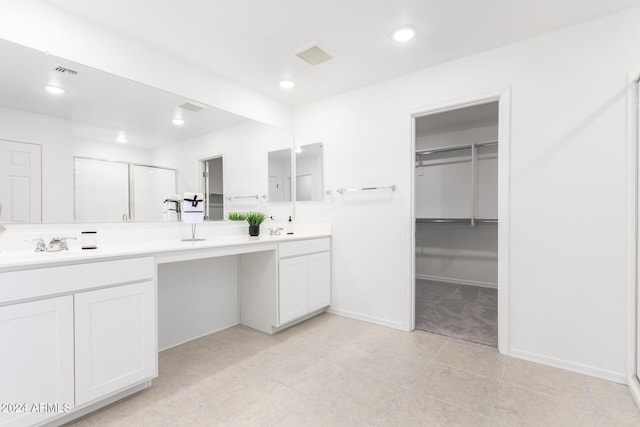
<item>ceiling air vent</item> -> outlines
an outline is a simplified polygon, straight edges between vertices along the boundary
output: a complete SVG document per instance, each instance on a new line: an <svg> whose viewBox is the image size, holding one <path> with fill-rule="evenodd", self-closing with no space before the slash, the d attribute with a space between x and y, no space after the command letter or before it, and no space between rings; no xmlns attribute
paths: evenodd
<svg viewBox="0 0 640 427"><path fill-rule="evenodd" d="M178 107L192 112L196 112L204 109L207 108L205 105L192 101L188 101Z"/></svg>
<svg viewBox="0 0 640 427"><path fill-rule="evenodd" d="M315 44L310 47L303 50L295 53L296 56L311 65L318 65L333 58L332 56Z"/></svg>
<svg viewBox="0 0 640 427"><path fill-rule="evenodd" d="M78 74L78 72L74 70L61 66L57 66L55 69L56 73L57 72L71 76L74 76Z"/></svg>

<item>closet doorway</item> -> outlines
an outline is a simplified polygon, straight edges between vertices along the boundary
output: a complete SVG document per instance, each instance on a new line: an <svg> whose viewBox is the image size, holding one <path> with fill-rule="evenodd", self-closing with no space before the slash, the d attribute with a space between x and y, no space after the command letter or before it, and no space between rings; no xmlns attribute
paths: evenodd
<svg viewBox="0 0 640 427"><path fill-rule="evenodd" d="M414 328L459 339L500 348L506 354L505 340L500 346L499 333L506 322L498 322L499 302L503 297L499 277L505 281L504 270L499 268L499 259L504 252L499 250L503 215L499 214L500 210L499 195L505 191L504 182L500 182L501 163L505 157L501 154L504 130L501 124L501 96L459 106L437 109L414 116L414 177L413 181L414 239L413 267L414 271L413 315Z"/></svg>

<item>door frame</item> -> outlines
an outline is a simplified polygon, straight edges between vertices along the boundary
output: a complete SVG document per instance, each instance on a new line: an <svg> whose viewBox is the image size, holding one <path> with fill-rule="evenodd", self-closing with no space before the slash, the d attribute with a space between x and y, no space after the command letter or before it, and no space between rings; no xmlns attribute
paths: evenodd
<svg viewBox="0 0 640 427"><path fill-rule="evenodd" d="M498 349L500 353L508 355L510 351L509 328L510 318L510 167L511 123L511 88L507 87L500 90L439 103L414 110L410 113L411 129L410 175L411 191L410 274L410 331L415 329L415 177L415 152L416 146L415 123L417 118L430 115L498 101L499 109L498 132L498 230Z"/></svg>
<svg viewBox="0 0 640 427"><path fill-rule="evenodd" d="M638 305L638 292L640 292L638 252L640 220L639 209L640 209L638 192L639 188L640 148L640 124L639 120L640 84L640 71L628 74L627 91L627 216L627 335L627 381L631 394L640 406L640 383L638 376L640 367L638 361L639 356L638 341L638 317L640 313Z"/></svg>
<svg viewBox="0 0 640 427"><path fill-rule="evenodd" d="M206 215L209 216L208 205L209 201L204 182L205 162L218 158L222 158L223 178L223 220L226 216L226 203L225 203L227 191L226 166L226 155L225 151L219 152L198 158L198 188L203 194ZM206 221L210 221L208 218Z"/></svg>

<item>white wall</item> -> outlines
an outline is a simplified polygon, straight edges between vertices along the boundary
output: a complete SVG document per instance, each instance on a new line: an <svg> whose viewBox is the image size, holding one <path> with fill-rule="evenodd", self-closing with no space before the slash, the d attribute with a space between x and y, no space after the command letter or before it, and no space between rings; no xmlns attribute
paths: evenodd
<svg viewBox="0 0 640 427"><path fill-rule="evenodd" d="M450 282L496 288L498 277L497 263L498 247L497 224L479 224L475 227L465 224L443 224L425 223L416 225L416 262L415 267L416 277L420 279L439 280Z"/></svg>
<svg viewBox="0 0 640 427"><path fill-rule="evenodd" d="M34 0L3 0L0 4L0 37L36 49L136 81L259 121L284 128L292 128L291 107L227 80L218 77L145 45L95 25L40 1Z"/></svg>
<svg viewBox="0 0 640 427"><path fill-rule="evenodd" d="M153 165L152 150L144 149L113 143L106 143L93 141L84 139L80 140L73 138L73 156L87 157L147 165Z"/></svg>
<svg viewBox="0 0 640 427"><path fill-rule="evenodd" d="M639 7L585 24L451 62L295 108L295 132L306 139L324 141L327 188L398 184L398 191L388 198L366 203L349 202L338 196L334 207L325 211L333 226L333 310L407 329L410 323L411 172L411 113L439 104L512 87L511 112L510 208L511 226L509 353L622 381L625 377L626 143L626 73L640 69ZM310 219L318 215L307 210Z"/></svg>
<svg viewBox="0 0 640 427"><path fill-rule="evenodd" d="M162 264L158 264L158 349L163 350L240 323L238 292L238 256L233 256L221 257Z"/></svg>

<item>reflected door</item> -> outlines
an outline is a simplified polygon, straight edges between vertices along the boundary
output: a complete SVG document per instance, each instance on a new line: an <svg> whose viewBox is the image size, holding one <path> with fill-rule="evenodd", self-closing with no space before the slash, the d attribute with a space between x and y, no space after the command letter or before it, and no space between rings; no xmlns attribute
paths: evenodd
<svg viewBox="0 0 640 427"><path fill-rule="evenodd" d="M41 222L41 145L0 140L0 203L2 207L0 221L4 222L19 223Z"/></svg>

